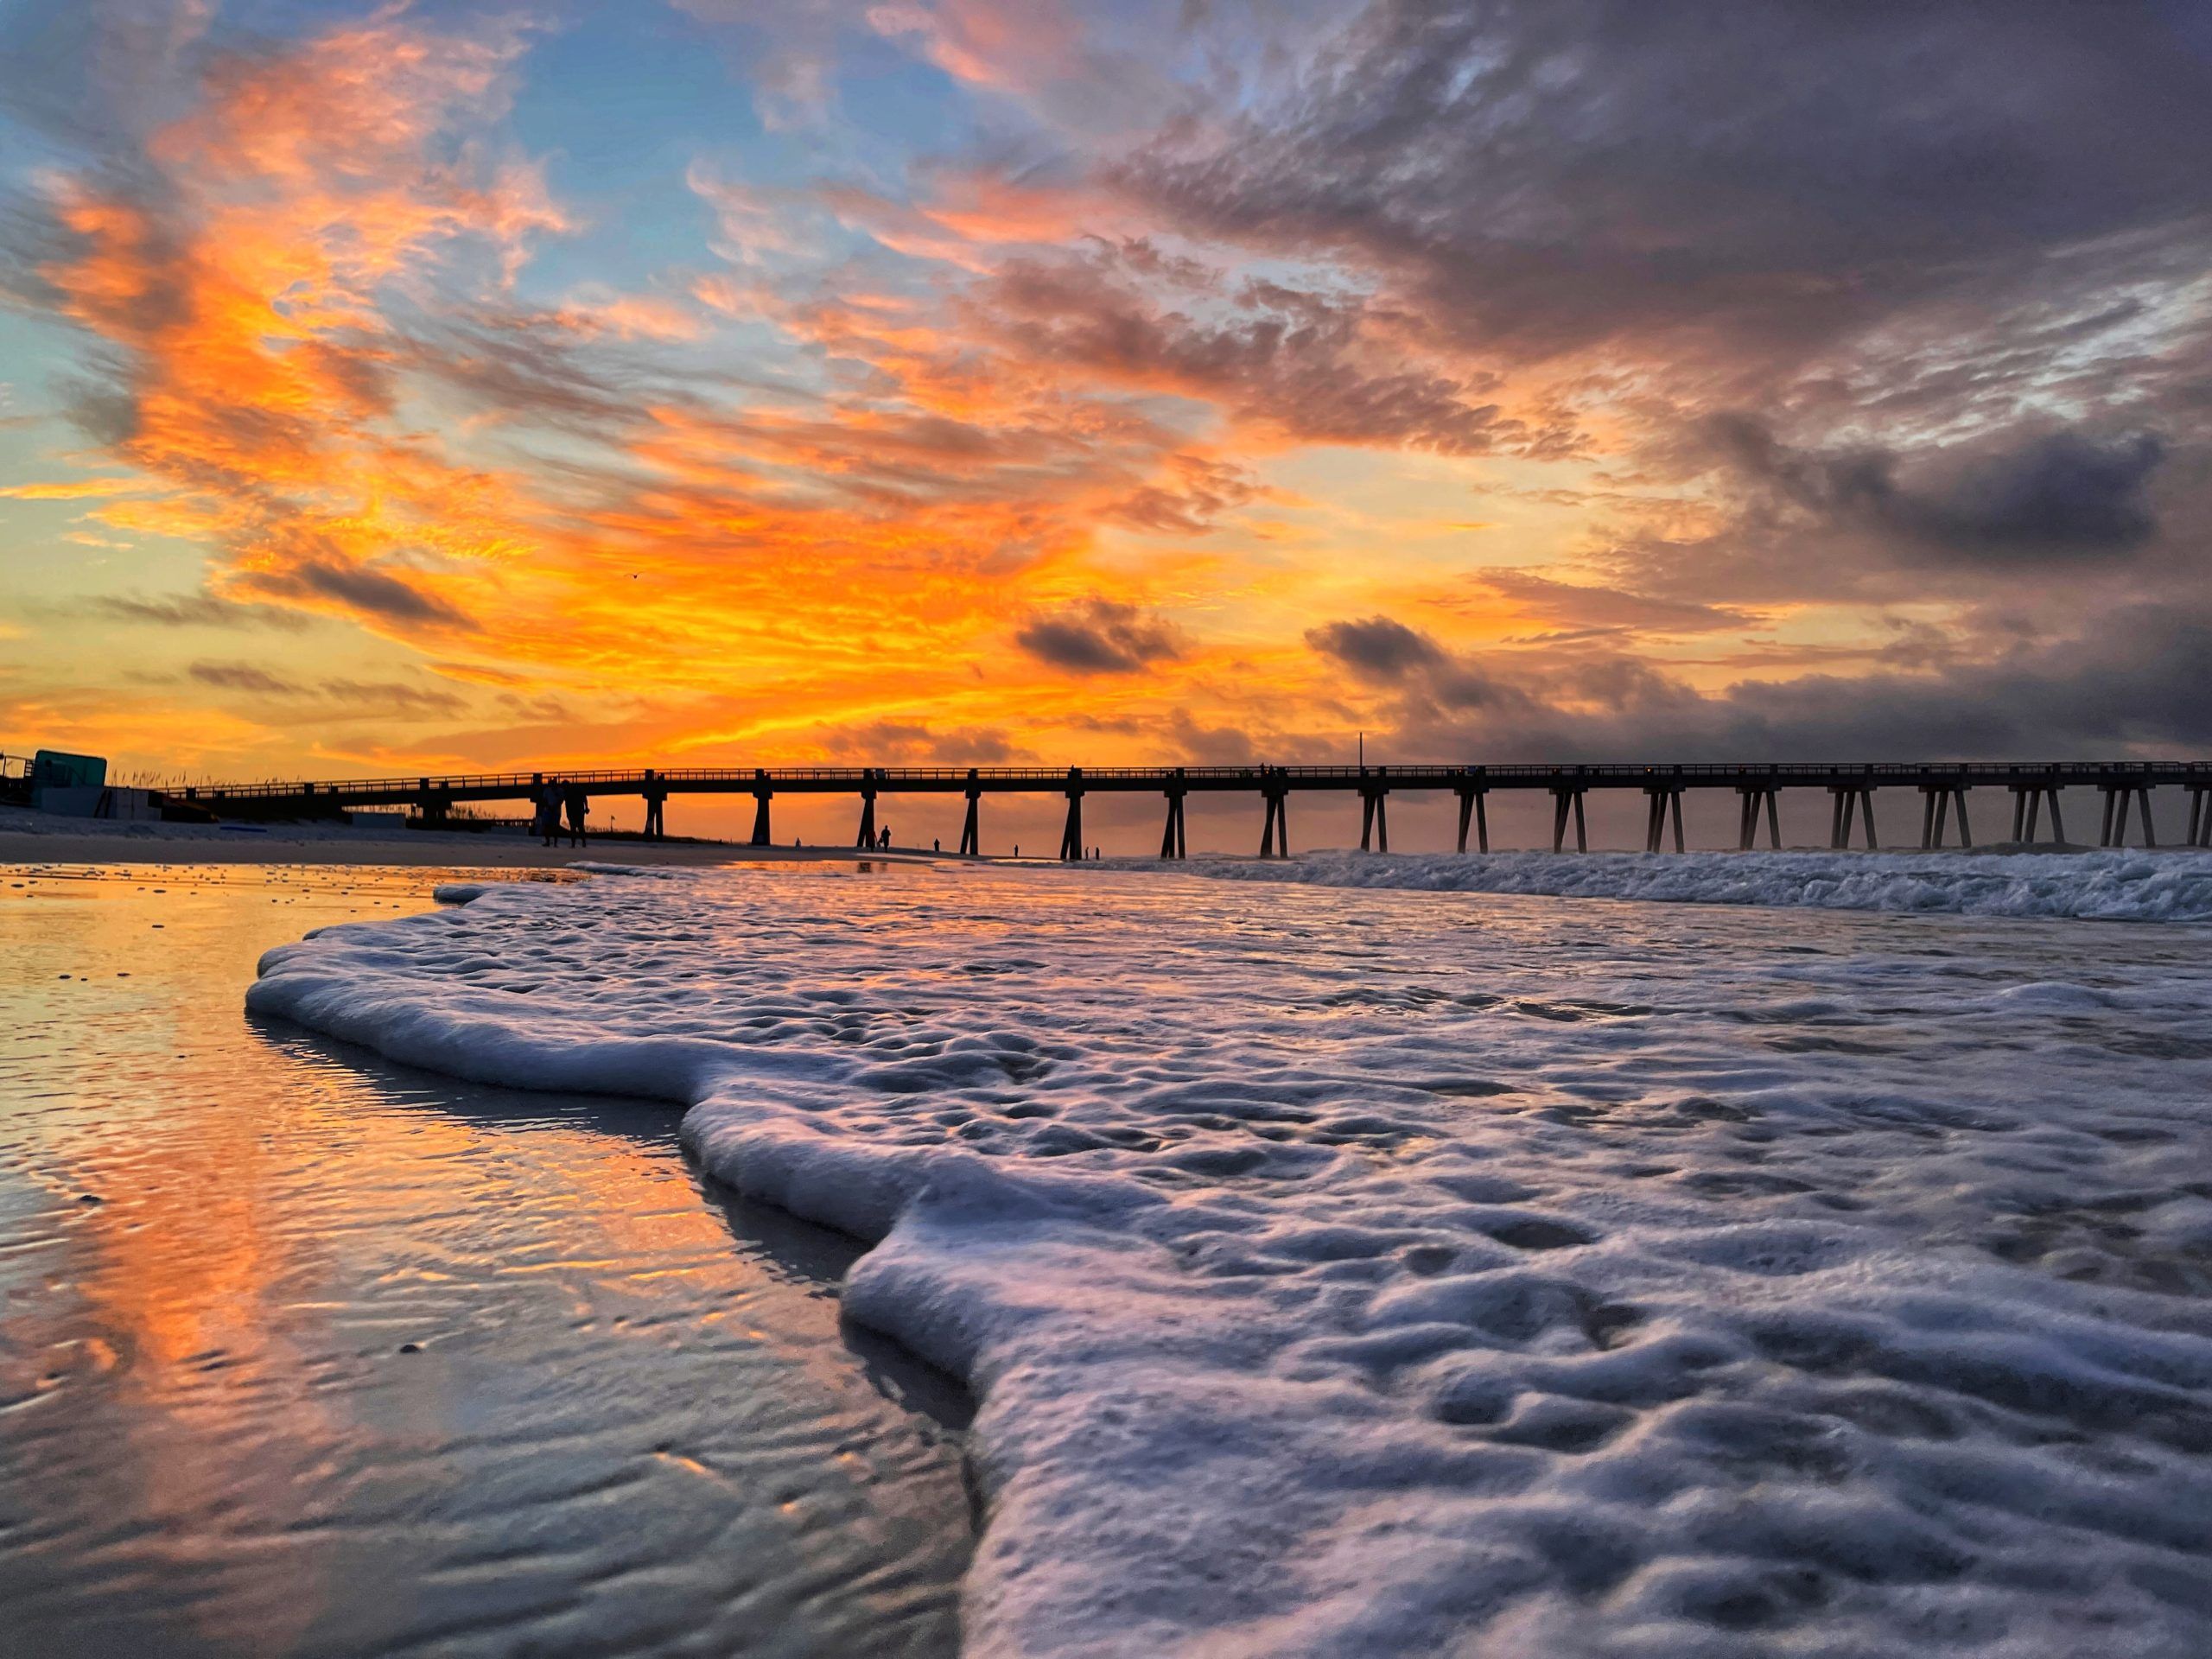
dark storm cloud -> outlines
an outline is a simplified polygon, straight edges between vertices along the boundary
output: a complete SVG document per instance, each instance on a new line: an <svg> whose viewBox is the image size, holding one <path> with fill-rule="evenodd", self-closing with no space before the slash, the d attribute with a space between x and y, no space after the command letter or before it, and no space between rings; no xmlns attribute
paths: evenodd
<svg viewBox="0 0 2212 1659"><path fill-rule="evenodd" d="M390 573L365 565L348 563L332 557L305 560L288 569L250 573L241 579L256 589L278 599L324 599L394 623L472 628L475 624L460 609Z"/></svg>
<svg viewBox="0 0 2212 1659"><path fill-rule="evenodd" d="M826 755L878 764L887 760L911 763L996 765L1035 759L1031 750L1016 743L1002 728L975 726L935 728L924 722L886 720L858 724L817 727L813 737Z"/></svg>
<svg viewBox="0 0 2212 1659"><path fill-rule="evenodd" d="M1553 628L1590 633L1700 633L1756 626L1760 619L1751 611L1668 599L1606 586L1566 582L1520 569L1484 571L1478 580L1482 587L1521 606Z"/></svg>
<svg viewBox="0 0 2212 1659"><path fill-rule="evenodd" d="M1204 316L1160 303L1122 267L1118 253L1014 262L1001 270L976 298L974 321L1003 348L1034 361L1217 401L1243 418L1269 422L1298 438L1317 442L1403 446L1460 455L1542 443L1482 397L1483 384L1403 363L1376 337L1377 321L1360 298L1292 289L1274 283L1249 283Z"/></svg>
<svg viewBox="0 0 2212 1659"><path fill-rule="evenodd" d="M92 613L115 620L168 627L211 627L232 629L257 626L298 632L309 626L311 619L299 613L276 607L235 603L206 593L167 596L113 595L91 599L85 607Z"/></svg>
<svg viewBox="0 0 2212 1659"><path fill-rule="evenodd" d="M1131 526L1149 531L1201 535L1211 533L1221 516L1248 504L1262 493L1250 474L1235 466L1192 455L1177 455L1167 458L1161 482L1140 486L1107 509L1109 517Z"/></svg>
<svg viewBox="0 0 2212 1659"><path fill-rule="evenodd" d="M1387 617L1378 615L1363 620L1333 621L1307 631L1305 637L1309 645L1339 662L1361 679L1379 684L1402 681L1416 671L1433 668L1448 661L1447 653L1433 638Z"/></svg>
<svg viewBox="0 0 2212 1659"><path fill-rule="evenodd" d="M400 366L448 386L474 407L514 423L599 435L632 423L649 405L696 407L696 393L679 385L663 347L615 340L556 313L477 301L464 306L448 301L448 315L410 317L410 336L385 347Z"/></svg>
<svg viewBox="0 0 2212 1659"><path fill-rule="evenodd" d="M1330 249L1382 275L1440 330L1497 358L1529 359L1626 340L1675 344L1707 375L1736 363L1788 364L1911 308L1962 303L1984 318L2031 295L2105 293L2127 276L2188 268L2208 245L2204 156L2212 153L2212 61L2202 9L2144 0L1837 4L1832 0L1552 0L1384 1L1286 75L1249 89L1236 116L1175 127L1120 168L1120 183L1198 232L1295 254Z"/></svg>
<svg viewBox="0 0 2212 1659"><path fill-rule="evenodd" d="M1713 429L1736 474L1751 485L1832 524L1868 531L1906 553L1988 563L2100 562L2132 552L2150 540L2158 528L2147 491L2168 450L2161 436L2139 431L2101 438L2063 428L1983 442L1961 453L1916 457L1875 447L1824 452L1790 449L1756 420L1732 416L1713 422Z"/></svg>
<svg viewBox="0 0 2212 1659"><path fill-rule="evenodd" d="M321 682L319 690L324 696L362 713L419 718L454 716L467 711L467 699L450 692L396 682L363 682L348 679L333 679Z"/></svg>
<svg viewBox="0 0 2212 1659"><path fill-rule="evenodd" d="M1094 598L1070 609L1034 618L1014 635L1017 642L1029 654L1049 665L1076 674L1128 673L1157 661L1175 659L1184 653L1183 639L1173 625L1126 604Z"/></svg>
<svg viewBox="0 0 2212 1659"><path fill-rule="evenodd" d="M364 682L348 678L327 678L312 688L250 664L202 661L192 664L187 671L193 681L219 690L287 699L316 698L322 706L304 718L322 719L334 712L328 705L337 705L348 715L372 715L412 718L448 717L466 712L466 699L450 692L397 682Z"/></svg>
<svg viewBox="0 0 2212 1659"><path fill-rule="evenodd" d="M255 695L291 696L304 695L306 688L252 664L201 662L192 664L188 671L193 680L217 689L241 691Z"/></svg>
<svg viewBox="0 0 2212 1659"><path fill-rule="evenodd" d="M1850 677L1816 673L1701 692L1651 663L1627 656L1491 658L1424 654L1393 688L1394 740L1408 759L1514 761L1724 761L2058 758L2198 751L2212 745L2212 608L2133 604L2086 615L2070 635L1976 660L1936 659L1922 672L1881 671Z"/></svg>

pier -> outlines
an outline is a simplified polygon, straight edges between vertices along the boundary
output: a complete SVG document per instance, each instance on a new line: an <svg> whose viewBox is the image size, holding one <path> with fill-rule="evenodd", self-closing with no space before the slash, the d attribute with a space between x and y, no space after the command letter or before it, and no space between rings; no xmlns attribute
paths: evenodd
<svg viewBox="0 0 2212 1659"><path fill-rule="evenodd" d="M980 852L981 803L987 795L1062 795L1067 806L1059 856L1072 861L1084 856L1083 802L1090 794L1155 795L1163 802L1162 859L1185 857L1185 803L1191 794L1244 794L1260 808L1260 856L1289 856L1288 804L1292 794L1346 794L1360 800L1362 849L1389 851L1388 799L1393 792L1446 792L1456 798L1458 850L1490 851L1488 797L1499 791L1547 791L1554 803L1552 849L1588 850L1586 801L1592 791L1641 791L1649 800L1644 850L1683 850L1682 799L1689 791L1734 791L1739 798L1738 848L1752 849L1764 829L1769 847L1781 847L1778 801L1783 790L1824 791L1832 798L1829 846L1879 848L1875 797L1881 791L1919 796L1918 847L1973 847L1967 796L1975 789L2009 795L2012 843L2041 844L2047 812L2049 844L2065 841L2058 795L2063 789L2094 789L2103 799L2098 846L2139 844L2154 847L2150 792L2164 787L2184 790L2190 804L2183 847L2212 848L2212 761L2051 763L1490 766L1072 767L823 767L578 770L187 787L173 793L225 817L272 819L332 817L353 808L408 807L430 827L448 823L456 804L535 800L549 781L602 797L642 799L647 838L664 836L664 804L673 795L751 795L755 804L752 845L772 845L772 803L779 795L848 794L857 801L855 847L874 842L878 798L893 794L963 796L967 803L959 853Z"/></svg>

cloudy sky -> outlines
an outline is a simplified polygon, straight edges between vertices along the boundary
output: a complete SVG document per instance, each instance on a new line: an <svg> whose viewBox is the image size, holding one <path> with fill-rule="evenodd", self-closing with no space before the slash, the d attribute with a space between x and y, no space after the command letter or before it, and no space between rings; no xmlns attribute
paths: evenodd
<svg viewBox="0 0 2212 1659"><path fill-rule="evenodd" d="M0 747L79 747L168 773L320 776L622 759L693 763L1329 759L1367 733L1370 757L1484 760L2202 753L2212 742L2212 14L2200 0L644 0L356 5L277 0L9 0L0 23Z"/></svg>

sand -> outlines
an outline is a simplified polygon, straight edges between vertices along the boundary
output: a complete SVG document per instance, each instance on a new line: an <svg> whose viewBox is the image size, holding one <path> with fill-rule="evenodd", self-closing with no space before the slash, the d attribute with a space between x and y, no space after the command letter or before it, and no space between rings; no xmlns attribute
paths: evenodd
<svg viewBox="0 0 2212 1659"><path fill-rule="evenodd" d="M689 865L849 859L862 855L849 847L760 848L744 843L694 840L655 842L596 836L582 849L561 842L548 848L533 837L499 832L448 832L281 823L254 827L163 823L108 823L28 811L0 810L0 864L296 864L347 867L412 867L489 868L563 868L581 860L634 865ZM867 857L910 858L938 856L918 849L894 849Z"/></svg>

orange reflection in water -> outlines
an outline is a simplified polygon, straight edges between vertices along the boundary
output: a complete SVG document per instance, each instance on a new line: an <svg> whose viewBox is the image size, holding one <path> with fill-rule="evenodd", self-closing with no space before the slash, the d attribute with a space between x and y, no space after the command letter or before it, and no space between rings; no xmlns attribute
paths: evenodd
<svg viewBox="0 0 2212 1659"><path fill-rule="evenodd" d="M604 1641L677 1622L718 1649L761 1624L820 1637L791 1651L947 1652L968 1525L956 1438L899 1403L920 1397L957 1420L957 1405L841 1334L823 1280L845 1257L818 1235L766 1250L741 1236L675 1153L672 1109L495 1095L391 1071L296 1032L247 1026L238 1000L259 950L321 924L417 907L439 874L200 869L88 880L15 872L0 893L0 990L12 1025L0 1147L20 1185L0 1230L0 1344L13 1412L0 1412L0 1452L27 1473L36 1524L0 1550L0 1594L49 1652L504 1652Z"/></svg>

